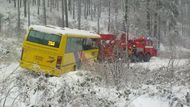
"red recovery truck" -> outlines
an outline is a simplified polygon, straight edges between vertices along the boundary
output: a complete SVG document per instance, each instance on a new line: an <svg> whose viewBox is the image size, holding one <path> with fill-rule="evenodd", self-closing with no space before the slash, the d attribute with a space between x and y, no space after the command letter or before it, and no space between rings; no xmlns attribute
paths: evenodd
<svg viewBox="0 0 190 107"><path fill-rule="evenodd" d="M99 48L100 48L98 59L103 61L106 60L114 60L115 55L114 54L114 48L116 44L116 36L112 34L102 34L100 35L101 37Z"/></svg>
<svg viewBox="0 0 190 107"><path fill-rule="evenodd" d="M141 61L148 62L152 56L157 56L157 49L155 48L152 40L144 36L141 36L137 38L129 40L125 40L127 39L127 37L125 33L123 33L118 37L120 38L116 38L116 36L112 34L100 34L101 38L100 47L100 52L99 59L104 60L110 60L114 61L118 56L121 58L126 55L124 55L127 51L128 53L128 55L132 63L133 62L143 62ZM128 50L125 49L127 48Z"/></svg>

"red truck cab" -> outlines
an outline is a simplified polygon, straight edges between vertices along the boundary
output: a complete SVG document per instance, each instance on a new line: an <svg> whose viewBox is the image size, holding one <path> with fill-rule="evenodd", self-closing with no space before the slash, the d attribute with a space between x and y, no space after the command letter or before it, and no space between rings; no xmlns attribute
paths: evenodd
<svg viewBox="0 0 190 107"><path fill-rule="evenodd" d="M118 53L119 53L119 57L124 55L120 55L126 53L126 48L128 48L128 53L129 57L132 62L137 62L141 61L148 62L152 56L157 56L157 50L154 46L154 45L153 41L149 38L144 36L141 36L137 38L129 40L127 40L127 37L125 33L122 33L119 37L121 38L116 38L116 36L112 34L100 34L101 38L100 42L100 46L99 59L103 60L108 59L115 60L116 57L118 57ZM115 52L119 50L123 52Z"/></svg>
<svg viewBox="0 0 190 107"><path fill-rule="evenodd" d="M127 41L129 42L128 45L128 49L132 48L134 45L136 49L135 56L136 58L137 56L138 60L147 62L149 61L151 57L156 56L157 56L157 50L154 46L153 42L150 38L143 36L141 36L135 39Z"/></svg>

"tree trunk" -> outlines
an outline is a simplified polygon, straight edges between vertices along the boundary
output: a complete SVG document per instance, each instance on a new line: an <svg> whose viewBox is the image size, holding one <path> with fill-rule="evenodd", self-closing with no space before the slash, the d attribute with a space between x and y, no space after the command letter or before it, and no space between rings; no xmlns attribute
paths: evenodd
<svg viewBox="0 0 190 107"><path fill-rule="evenodd" d="M16 0L14 0L14 6L16 9Z"/></svg>
<svg viewBox="0 0 190 107"><path fill-rule="evenodd" d="M53 4L53 0L50 0L50 12L52 12Z"/></svg>
<svg viewBox="0 0 190 107"><path fill-rule="evenodd" d="M18 34L20 37L20 0L17 0L17 6L18 12L18 16L17 29Z"/></svg>
<svg viewBox="0 0 190 107"><path fill-rule="evenodd" d="M68 8L67 7L68 3L67 5L67 0L65 0L65 17L66 21L65 19L66 23L66 27L69 27L68 18Z"/></svg>
<svg viewBox="0 0 190 107"><path fill-rule="evenodd" d="M19 0L20 5L19 6L21 9L22 5L22 0Z"/></svg>
<svg viewBox="0 0 190 107"><path fill-rule="evenodd" d="M38 0L37 3L38 6L37 11L38 16L40 13L40 4L41 0Z"/></svg>
<svg viewBox="0 0 190 107"><path fill-rule="evenodd" d="M98 18L97 16L98 20L98 24L97 22L98 29L97 32L99 35L100 31L100 23L101 11L101 0L99 0L98 7Z"/></svg>
<svg viewBox="0 0 190 107"><path fill-rule="evenodd" d="M128 17L128 0L125 0L125 17L124 15L125 19L125 24L127 28L125 28L125 33L126 31L128 36L129 30Z"/></svg>
<svg viewBox="0 0 190 107"><path fill-rule="evenodd" d="M44 25L47 25L47 20L46 17L47 19L46 14L46 5L45 0L43 0L43 13L44 21Z"/></svg>
<svg viewBox="0 0 190 107"><path fill-rule="evenodd" d="M0 33L2 30L2 20L3 16L0 12Z"/></svg>
<svg viewBox="0 0 190 107"><path fill-rule="evenodd" d="M110 0L109 0L108 5L108 33L110 30L111 22L111 18L110 20L111 16L111 5Z"/></svg>
<svg viewBox="0 0 190 107"><path fill-rule="evenodd" d="M160 49L161 37L161 21L160 23L161 19L159 15L158 20L158 49Z"/></svg>
<svg viewBox="0 0 190 107"><path fill-rule="evenodd" d="M31 0L28 0L28 26L30 26L30 6Z"/></svg>
<svg viewBox="0 0 190 107"><path fill-rule="evenodd" d="M127 36L126 38L126 42L128 44L128 35L129 35L129 23L128 23L128 0L125 0L125 16L124 16L125 18L124 19L125 19L124 27L127 27L127 28L124 28L124 31L127 32L127 35L126 36ZM128 48L126 48L126 52L125 52L126 53L126 61L128 61L130 59L128 58ZM129 64L129 63L128 63ZM129 65L128 66L129 66Z"/></svg>
<svg viewBox="0 0 190 107"><path fill-rule="evenodd" d="M72 0L68 0L68 9L71 13L71 8L72 8L71 4Z"/></svg>
<svg viewBox="0 0 190 107"><path fill-rule="evenodd" d="M87 4L86 0L84 2L84 18L87 19Z"/></svg>
<svg viewBox="0 0 190 107"><path fill-rule="evenodd" d="M91 20L93 20L93 12L94 14L93 8L93 4L91 0L91 5L90 10L91 14L90 12L91 16Z"/></svg>
<svg viewBox="0 0 190 107"><path fill-rule="evenodd" d="M58 12L59 10L59 2L61 2L57 0L56 2L56 6Z"/></svg>
<svg viewBox="0 0 190 107"><path fill-rule="evenodd" d="M75 0L73 2L73 19L75 19L75 3L76 5Z"/></svg>
<svg viewBox="0 0 190 107"><path fill-rule="evenodd" d="M27 6L27 0L24 0L24 17L27 17L27 8L26 10Z"/></svg>
<svg viewBox="0 0 190 107"><path fill-rule="evenodd" d="M147 8L146 13L147 11L147 28L148 36L152 35L151 34L151 21L150 10L149 6L150 4L150 0L147 0L146 6Z"/></svg>
<svg viewBox="0 0 190 107"><path fill-rule="evenodd" d="M91 15L90 14L90 9L91 5L90 7L91 0L88 0L87 5L87 16Z"/></svg>
<svg viewBox="0 0 190 107"><path fill-rule="evenodd" d="M81 0L78 0L78 29L81 29Z"/></svg>
<svg viewBox="0 0 190 107"><path fill-rule="evenodd" d="M153 32L154 30L153 35L155 37L157 37L158 31L157 33L158 27L158 14L159 13L155 12L154 17L154 28Z"/></svg>
<svg viewBox="0 0 190 107"><path fill-rule="evenodd" d="M2 29L2 18L0 16L0 33Z"/></svg>
<svg viewBox="0 0 190 107"><path fill-rule="evenodd" d="M62 27L66 27L65 26L64 20L65 22L64 16L65 12L64 14L64 0L61 1L62 3L61 2L62 6Z"/></svg>
<svg viewBox="0 0 190 107"><path fill-rule="evenodd" d="M96 16L96 5L94 3L94 14L93 14L95 18Z"/></svg>

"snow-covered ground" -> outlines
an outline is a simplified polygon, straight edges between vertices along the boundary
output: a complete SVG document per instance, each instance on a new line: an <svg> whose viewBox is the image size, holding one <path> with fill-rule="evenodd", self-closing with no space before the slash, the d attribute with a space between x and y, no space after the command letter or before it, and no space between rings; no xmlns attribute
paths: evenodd
<svg viewBox="0 0 190 107"><path fill-rule="evenodd" d="M172 60L174 62L174 66L177 67L183 66L189 64L188 61L189 63L189 59L173 59L175 60L164 58L154 57L152 58L151 58L150 62L145 62L132 64L132 66L135 65L133 66L138 66L136 65L141 66L144 68L146 68L152 70L158 69L164 67L168 67Z"/></svg>
<svg viewBox="0 0 190 107"><path fill-rule="evenodd" d="M19 67L17 63L11 63L9 64L2 64L0 67L0 74L1 72L0 81L0 105L20 107L40 106L42 105L47 106L49 105L58 107L62 105L63 106L72 107L78 106L82 107L86 106L86 107L90 106L95 107L106 106L129 107L181 107L181 106L173 106L181 103L184 104L185 100L186 93L190 91L188 87L183 85L179 86L175 86L170 90L158 84L154 85L143 85L139 88L135 89L131 87L125 87L121 89L117 89L116 87L112 86L107 86L103 85L100 77L92 75L91 72L78 70L78 71L68 73L60 77L46 77L43 75L39 76L34 74ZM185 107L189 106L182 106Z"/></svg>
<svg viewBox="0 0 190 107"><path fill-rule="evenodd" d="M112 85L106 84L104 80L100 76L96 75L90 71L80 70L68 73L60 77L46 77L42 74L38 75L26 70L19 67L19 59L21 43L18 43L18 40L13 39L9 38L8 39L0 38L1 41L0 46L0 53L1 57L0 66L0 106L11 107L9 106L19 107L42 106L47 106L49 105L58 107L60 106L73 107L77 106L82 107L90 107L88 106L97 107L107 106L128 107L182 107L178 104L184 104L184 107L188 107L186 101L185 97L190 90L189 79L189 73L190 68L188 59L178 59L172 60L164 58L160 58L156 57L152 58L150 62L144 63L133 63L129 66L135 70L128 76L132 76L130 81L127 81L126 87L120 88ZM171 85L170 82L167 82L170 77L169 71L166 69L170 67L173 61L175 79L172 81L177 82ZM129 72L127 68L125 72Z"/></svg>
<svg viewBox="0 0 190 107"><path fill-rule="evenodd" d="M60 77L46 77L43 75L37 75L19 67L18 58L19 58L20 48L19 46L12 45L10 44L10 48L8 48L2 44L0 44L0 50L2 58L0 66L0 106L28 107L31 106L46 106L50 105L60 107L58 106L76 107L74 106L86 107L90 106L95 107L106 106L129 107L181 107L176 105L182 104L187 105L185 98L186 94L190 91L188 84L180 85L176 84L176 85L169 88L167 86L163 86L156 83L147 85L148 84L142 84L137 88L130 87L130 85L119 89L114 86L105 85L101 77L93 75L90 71L86 71L80 70L73 72L68 73ZM131 67L135 67L137 66L141 69L150 69L151 73L155 72L159 72L160 68L166 68L170 65L167 64L171 61L170 59L156 58L152 58L150 62L144 63L135 63L131 64ZM175 68L182 69L188 69L183 67L188 65L188 59L175 59L174 64ZM10 39L5 39L7 40L0 39L5 43L13 43L16 40ZM9 56L14 61L5 61ZM137 77L143 74L134 74L138 76ZM18 54L12 54L12 52L16 53ZM7 51L11 51L8 54ZM189 106L182 106L187 107Z"/></svg>

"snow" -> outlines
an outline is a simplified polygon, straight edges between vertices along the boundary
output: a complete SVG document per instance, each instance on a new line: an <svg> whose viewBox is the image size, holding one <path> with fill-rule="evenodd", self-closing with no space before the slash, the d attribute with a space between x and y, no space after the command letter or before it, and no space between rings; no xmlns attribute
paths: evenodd
<svg viewBox="0 0 190 107"><path fill-rule="evenodd" d="M0 99L5 97L9 90L14 87L11 91L7 98L5 105L10 107L15 99L14 105L17 107L39 106L43 105L48 106L49 103L53 106L60 106L64 104L58 103L62 95L65 99L61 99L66 103L65 107L69 107L78 105L79 106L107 106L105 105L120 107L176 107L168 105L174 100L168 98L170 95L170 93L164 93L163 90L169 90L165 86L160 86L159 84L153 85L143 85L138 89L130 87L130 85L122 89L118 89L113 86L107 86L103 85L102 80L92 74L91 72L82 70L78 70L74 72L70 72L65 74L60 77L50 77L48 78L42 75L39 76L24 69L20 68L18 60L14 61L16 62L10 60L10 62L1 62L0 65ZM136 66L140 66L141 68L150 69L153 73L156 69L156 71L162 67L167 67L170 60L165 58L153 57L150 62L139 63L135 63L131 64L131 67ZM190 91L188 86L181 86L176 85L171 88L172 95L180 99L180 101L185 101L185 97L186 93ZM188 59L176 59L174 63L175 67L181 68L188 63ZM8 44L15 47L16 53L20 53L20 49L11 43L15 41L12 39L1 39L4 44ZM7 48L0 43L0 51L12 49L13 48ZM4 105L3 104L4 100L0 101L0 106ZM15 57L16 54L12 54L10 55ZM63 95L63 90L66 92ZM22 95L19 93L25 93ZM4 55L2 58L5 59ZM159 89L158 87L163 87ZM20 96L16 98L19 94Z"/></svg>
<svg viewBox="0 0 190 107"><path fill-rule="evenodd" d="M80 30L76 29L64 28L52 26L51 25L47 26L33 25L31 25L30 28L31 30L31 28L38 31L45 32L52 34L57 34L58 35L62 34L66 34L74 36L76 35L81 36L90 37L88 36L99 38L101 37L97 34L93 33L92 33L88 31Z"/></svg>
<svg viewBox="0 0 190 107"><path fill-rule="evenodd" d="M175 46L175 51L182 52L190 52L190 49L185 48L181 46ZM169 46L165 46L162 44L160 44L160 51L169 51L169 49L170 51Z"/></svg>
<svg viewBox="0 0 190 107"><path fill-rule="evenodd" d="M141 66L145 68L147 68L151 70L159 69L160 68L166 67L170 66L168 65L171 60L171 59L164 58L152 57L150 61L151 62L145 62L133 64L130 66L136 66L137 65ZM188 64L188 61L190 60L186 59L175 59L174 61L174 65L175 67L179 67L183 65Z"/></svg>
<svg viewBox="0 0 190 107"><path fill-rule="evenodd" d="M65 107L77 106L107 106L105 105L120 107L177 107L175 106L171 106L169 105L172 101L175 105L178 102L185 102L185 97L187 92L190 92L188 84L187 86L175 83L177 84L169 90L167 86L163 86L159 84L151 85L143 85L136 89L130 86L130 85L121 89L118 89L114 86L107 86L103 85L103 81L97 77L93 75L90 71L78 70L74 72L70 72L65 74L60 77L50 77L48 78L43 75L37 75L19 67L19 63L18 60L12 61L13 59L5 63L4 61L0 63L0 99L3 99L0 102L0 106L3 106L4 98L10 89L14 87L11 91L7 98L5 105L10 107L15 99L14 105L17 107L39 106L43 105L48 106L49 103L53 106L60 106L64 104L58 103L62 96L67 99L61 99L66 103ZM163 67L167 67L170 59L165 58L153 57L150 62L138 63L132 63L130 67L138 66L142 69L148 69L154 72L159 72L159 69ZM8 50L12 53L11 49L14 47L15 53L20 53L20 48L14 44L15 40L11 39L1 39L4 43L2 44L0 42L0 51L4 50ZM179 69L188 64L188 59L175 59L174 64L175 67L179 68ZM14 58L18 57L17 54L9 54ZM10 49L3 45L3 44L7 44L11 45ZM180 99L179 101L173 102L174 97ZM22 94L17 98L16 98L20 93L24 93L22 96ZM2 58L4 59L8 58L3 56ZM167 99L169 95L172 98ZM66 93L62 94L64 90ZM165 92L162 90L168 90Z"/></svg>
<svg viewBox="0 0 190 107"><path fill-rule="evenodd" d="M185 96L190 90L189 82L184 79L186 75L189 80L189 69L188 67L189 59L174 59L174 66L178 71L181 74L184 69L187 72L180 77L176 84L171 87L167 83L166 86L159 84L152 84L154 85L146 84L141 84L139 88L134 88L129 85L121 89L118 89L114 86L106 86L102 83L105 81L100 80L99 77L94 76L90 71L78 70L74 72L70 72L60 77L46 77L42 74L43 75L37 75L31 72L26 70L19 67L19 58L22 42L14 39L18 37L11 38L7 38L8 34L4 37L0 37L0 80L0 107L2 106L5 100L5 96L8 95L5 103L5 107L9 107L13 104L16 107L46 106L49 104L54 107L64 106L65 107L79 106L83 107L88 106L102 107L108 106L113 107L176 107L176 105L170 106L174 98L178 98L178 102L182 102L184 105L184 107L188 107L186 103ZM160 72L163 68L168 67L170 59L169 58L165 58L153 57L150 62L136 63L131 64L131 67L139 66L139 69L148 69L154 72ZM97 34L87 31L83 31L75 29L63 28L52 26L46 27L42 26L40 27L35 25L37 30L48 33L67 34L65 33L74 35L78 34L86 36L98 36ZM14 23L9 26L5 24L9 22L5 22L3 26L3 31L6 27L15 26L9 29L13 30L17 24L15 24L17 17L17 9L13 8L13 3L8 5L6 0L0 0L0 12L4 15L3 19L11 19L10 23ZM82 21L82 28L92 31L96 31L97 23L94 21L86 21L84 18ZM42 23L39 17L36 13L36 7L31 9L31 24L38 24ZM102 14L101 23L102 23L100 27L101 32L107 33L107 21L102 19L107 19L107 15ZM48 23L55 25L56 21L51 21L51 18L56 20L54 14L59 12L54 12L50 13L52 17L48 19ZM179 52L190 52L190 50L182 47L177 47ZM21 21L25 24L21 24L25 27L23 28L28 28L27 22L27 18L22 18ZM168 51L169 48L161 44L161 51ZM23 17L23 8L21 8L21 14ZM184 81L184 84L178 83L178 81ZM11 90L9 96L8 94L8 90ZM135 81L130 84L136 84L136 81ZM72 24L76 23L74 19ZM70 25L70 26L74 28L74 25ZM69 19L73 19L70 16ZM127 90L128 94L125 94ZM138 72L136 75L141 72Z"/></svg>
<svg viewBox="0 0 190 107"><path fill-rule="evenodd" d="M9 65L7 65L1 64L0 67L1 75L0 76L0 80L6 79L8 77L13 73L14 73L15 70L18 69L19 64L17 63L13 63Z"/></svg>
<svg viewBox="0 0 190 107"><path fill-rule="evenodd" d="M134 100L129 106L130 107L169 107L169 102L165 99L160 98L156 97L151 98L151 97L144 95L142 96L141 96Z"/></svg>
<svg viewBox="0 0 190 107"><path fill-rule="evenodd" d="M161 98L157 97L152 97L145 95L143 95L139 97L132 102L131 103L129 106L130 107L181 107L181 106L177 106L180 104L175 103L172 105L169 101L168 99L163 98L159 97ZM184 107L189 107L187 106L182 106Z"/></svg>
<svg viewBox="0 0 190 107"><path fill-rule="evenodd" d="M101 85L101 81L95 77L88 71L83 71L79 70L74 72L70 72L60 77L53 77L47 78L42 75L37 77L30 73L30 72L20 68L17 68L19 63L13 63L9 64L0 64L0 73L2 74L0 77L0 81L3 81L6 77L8 84L12 79L14 82L7 86L8 91L13 84L19 84L17 79L22 79L21 83L24 82L25 86L21 86L20 91L29 90L26 94L30 97L25 99L28 102L23 102L19 100L16 100L15 105L18 107L22 106L23 107L33 106L34 105L39 106L47 99L53 97L53 99L47 103L55 105L60 105L55 103L59 97L60 97L63 89L67 92L66 94L69 100L70 95L77 98L73 101L80 101L81 103L89 100L93 104L98 104L95 106L103 106L96 99L101 99L107 103L113 103L114 106L119 107L172 107L169 105L172 99L167 99L168 93L160 93L162 89L158 89L157 86L151 85L144 85L138 89L133 89L129 87L126 89L119 90L114 87L105 87ZM184 99L184 97L189 90L188 87L174 86L172 90L175 96L181 99ZM15 94L10 95L7 100L6 106L10 106L15 98L19 92L15 89L11 91ZM154 61L149 62L149 64L165 62L168 59L163 60L155 57ZM129 97L125 96L125 91L129 89L131 93ZM84 101L78 96L85 95ZM35 91L37 87L46 88ZM47 96L43 97L47 89L48 91ZM73 106L68 103L66 107ZM167 64L166 62L162 65ZM148 67L152 68L149 65ZM9 78L12 78L10 81ZM174 107L176 106L171 106ZM188 106L183 106L186 107Z"/></svg>

